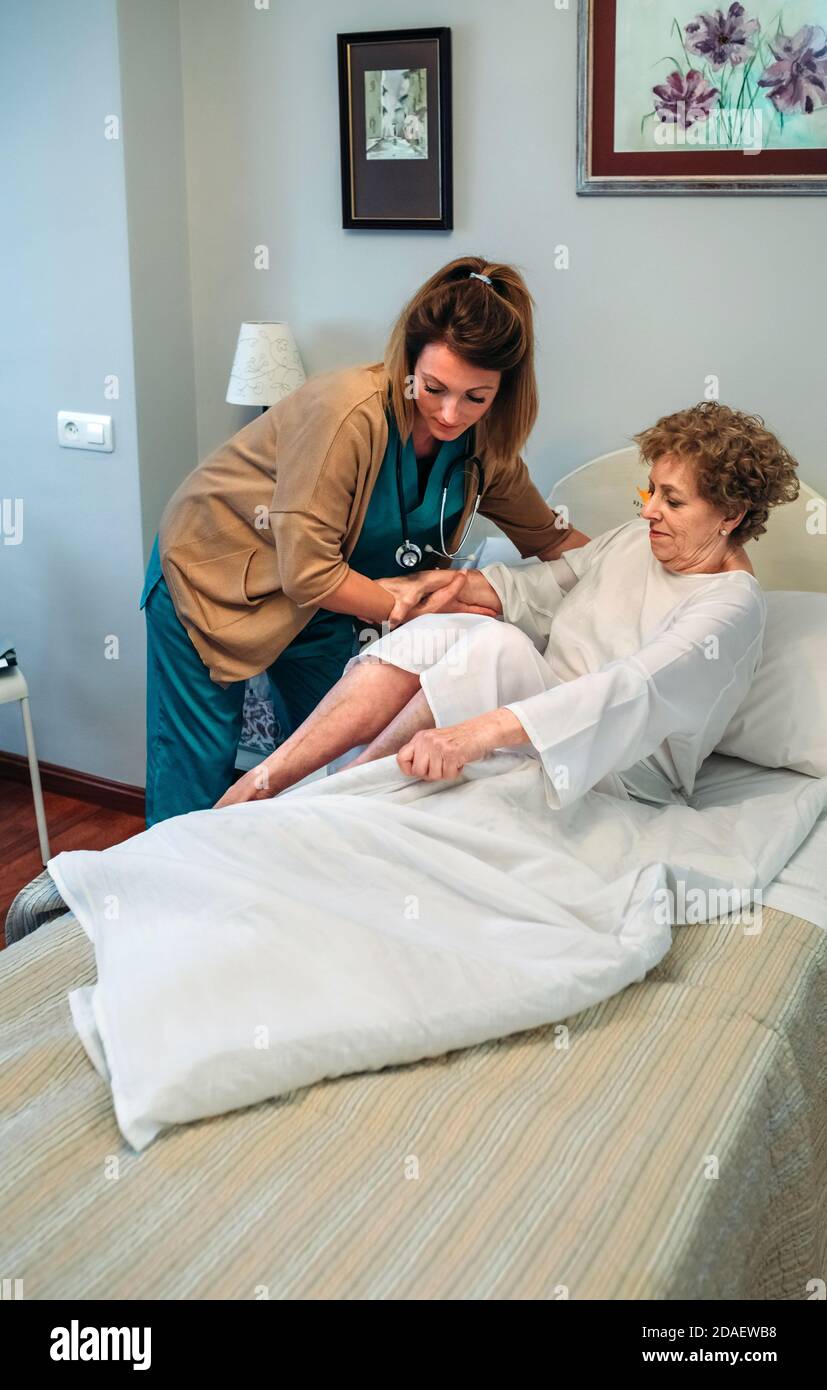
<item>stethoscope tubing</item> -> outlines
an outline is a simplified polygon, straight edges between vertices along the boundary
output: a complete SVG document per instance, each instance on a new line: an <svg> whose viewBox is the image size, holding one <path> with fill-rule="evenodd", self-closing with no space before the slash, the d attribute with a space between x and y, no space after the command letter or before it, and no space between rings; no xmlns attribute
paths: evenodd
<svg viewBox="0 0 827 1390"><path fill-rule="evenodd" d="M482 462L477 455L469 455L461 459L455 459L449 466L443 485L440 513L440 541L441 549L437 552L449 559L454 559L462 549L478 511L484 490L484 470ZM450 484L455 470L460 466L464 470L469 463L476 463L478 472L477 496L470 517L457 547L452 553L447 550L444 529L444 518ZM422 548L409 540L407 513L404 502L401 471L401 443L397 436L396 447L396 478L402 537L402 544L397 550L396 555L397 563L404 569L410 569L414 566L405 562L402 556L410 555L415 557L414 563L418 564L422 557Z"/></svg>

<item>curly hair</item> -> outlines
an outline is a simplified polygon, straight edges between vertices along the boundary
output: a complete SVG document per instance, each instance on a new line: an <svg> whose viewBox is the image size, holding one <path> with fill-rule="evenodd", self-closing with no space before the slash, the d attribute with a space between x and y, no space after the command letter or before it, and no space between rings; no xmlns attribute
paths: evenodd
<svg viewBox="0 0 827 1390"><path fill-rule="evenodd" d="M670 453L694 464L696 483L700 496L730 515L746 507L745 516L730 534L730 540L737 545L755 539L765 532L769 508L797 499L800 484L795 474L798 463L766 427L761 416L747 414L717 402L705 401L661 418L651 427L633 436L645 461L649 464Z"/></svg>
<svg viewBox="0 0 827 1390"><path fill-rule="evenodd" d="M490 261L481 256L464 255L442 266L418 289L399 314L386 346L384 361L392 387L393 406L401 438L406 441L412 429L415 408L404 387L424 346L440 341L471 365L502 372L499 388L489 409L476 425L475 449L510 460L520 453L535 422L539 406L534 364L533 298L520 271L513 265ZM472 271L489 276L492 285L470 275Z"/></svg>

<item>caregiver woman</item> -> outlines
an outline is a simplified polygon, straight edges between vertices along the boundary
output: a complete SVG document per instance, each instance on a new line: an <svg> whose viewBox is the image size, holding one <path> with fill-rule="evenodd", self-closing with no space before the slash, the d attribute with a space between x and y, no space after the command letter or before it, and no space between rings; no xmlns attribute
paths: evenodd
<svg viewBox="0 0 827 1390"><path fill-rule="evenodd" d="M232 783L247 678L266 670L280 726L289 736L340 677L355 648L358 622L393 626L426 612L479 611L451 598L460 576L447 570L479 502L479 511L499 526L524 555L550 559L588 538L561 523L533 484L520 454L537 416L532 297L515 268L464 256L435 273L405 306L391 334L384 362L319 374L236 433L189 474L163 510L142 593L148 642L146 824L214 805ZM226 799L247 800L255 768ZM464 459L477 455L483 468Z"/></svg>

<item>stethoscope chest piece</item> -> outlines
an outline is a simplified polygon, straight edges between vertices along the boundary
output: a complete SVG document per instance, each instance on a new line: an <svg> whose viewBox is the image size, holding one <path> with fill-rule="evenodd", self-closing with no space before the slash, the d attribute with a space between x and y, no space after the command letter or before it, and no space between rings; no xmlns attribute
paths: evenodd
<svg viewBox="0 0 827 1390"><path fill-rule="evenodd" d="M406 539L403 544L398 547L395 554L396 561L399 566L406 569L413 569L422 561L422 551L420 547L411 541Z"/></svg>

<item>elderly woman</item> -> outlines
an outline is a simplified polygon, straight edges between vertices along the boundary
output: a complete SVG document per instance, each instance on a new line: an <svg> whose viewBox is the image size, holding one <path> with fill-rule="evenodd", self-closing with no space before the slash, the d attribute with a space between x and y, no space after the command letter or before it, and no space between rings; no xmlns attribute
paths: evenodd
<svg viewBox="0 0 827 1390"><path fill-rule="evenodd" d="M416 778L446 780L496 749L532 745L545 767L547 804L558 809L593 787L658 803L682 799L744 697L760 657L766 605L743 544L763 533L770 508L797 496L796 463L760 420L710 401L663 418L635 438L650 469L642 516L552 560L516 569L500 564L430 577L456 605L469 604L469 613L416 615L351 659L341 680L293 737L237 784L217 804L272 796L358 743L369 744L351 766L396 752L400 768ZM503 621L480 614L480 608L502 615Z"/></svg>

